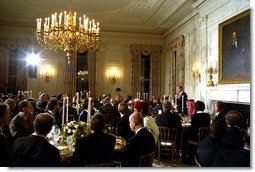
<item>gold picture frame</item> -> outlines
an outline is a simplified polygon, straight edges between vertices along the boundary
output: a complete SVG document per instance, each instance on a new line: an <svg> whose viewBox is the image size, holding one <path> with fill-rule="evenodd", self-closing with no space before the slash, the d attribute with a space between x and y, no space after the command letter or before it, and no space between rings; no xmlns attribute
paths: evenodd
<svg viewBox="0 0 255 172"><path fill-rule="evenodd" d="M218 77L219 79L218 84L231 84L250 83L251 69L250 36L251 38L250 31L250 9L243 12L219 24L219 70Z"/></svg>

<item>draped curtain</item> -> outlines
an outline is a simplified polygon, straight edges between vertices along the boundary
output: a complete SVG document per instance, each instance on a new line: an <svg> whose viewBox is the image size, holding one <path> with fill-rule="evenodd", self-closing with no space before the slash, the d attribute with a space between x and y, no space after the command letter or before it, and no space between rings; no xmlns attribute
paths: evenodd
<svg viewBox="0 0 255 172"><path fill-rule="evenodd" d="M171 66L172 68L170 75L169 82L169 87L171 91L171 94L174 95L176 94L176 86L181 85L184 87L185 75L185 39L183 35L181 35L181 36L167 43L166 46L167 53L169 54L170 58L170 63L173 64L173 59L175 55L176 57L176 62L175 66ZM173 76L174 71L176 71L176 76L174 77ZM174 79L172 78L176 78Z"/></svg>
<svg viewBox="0 0 255 172"><path fill-rule="evenodd" d="M30 39L26 39L6 38L0 38L0 65L1 69L0 78L0 88L6 88L10 87L8 81L9 71L8 67L9 61L9 51L12 51L17 49L17 65L16 84L16 90L26 90L27 88L27 75L26 73L27 71L25 59L27 51L28 53L28 48L31 44L31 40Z"/></svg>
<svg viewBox="0 0 255 172"><path fill-rule="evenodd" d="M160 59L162 52L162 47L159 45L150 45L136 44L132 44L130 45L130 49L132 56L132 81L131 86L132 84L132 96L135 97L137 92L140 92L141 88L140 78L141 76L141 56L142 54L146 56L150 55L151 60L150 61L150 67L151 65L150 74L151 78L150 79L150 89L149 96L151 97L152 95L159 96L160 94L160 67Z"/></svg>

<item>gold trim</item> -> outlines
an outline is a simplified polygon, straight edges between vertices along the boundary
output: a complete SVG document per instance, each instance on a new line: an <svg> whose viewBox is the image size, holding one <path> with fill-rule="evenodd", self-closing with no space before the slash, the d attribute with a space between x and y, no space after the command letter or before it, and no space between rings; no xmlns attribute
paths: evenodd
<svg viewBox="0 0 255 172"><path fill-rule="evenodd" d="M219 53L218 58L219 64L218 68L219 68L218 76L219 84L233 84L246 83L250 83L250 77L244 77L232 79L223 79L222 76L222 31L223 27L240 19L248 15L250 15L250 10L247 10L235 16L219 24ZM248 36L250 36L249 34Z"/></svg>

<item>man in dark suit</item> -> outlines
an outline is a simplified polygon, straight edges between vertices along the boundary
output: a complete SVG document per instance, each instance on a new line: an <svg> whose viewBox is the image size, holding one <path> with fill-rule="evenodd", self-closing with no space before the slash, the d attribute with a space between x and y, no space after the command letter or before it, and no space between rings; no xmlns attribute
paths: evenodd
<svg viewBox="0 0 255 172"><path fill-rule="evenodd" d="M3 167L7 167L12 166L11 149L11 147L9 143L8 144L8 139L4 133L3 134L2 128L5 126L7 126L11 118L11 115L7 105L2 103L0 103L0 166Z"/></svg>
<svg viewBox="0 0 255 172"><path fill-rule="evenodd" d="M46 138L47 134L50 132L53 125L53 118L47 113L40 113L36 118L34 122L35 133L29 136L20 138L17 138L14 142L13 148L14 166L22 167L53 167L60 166L60 157L59 150L54 146L49 143Z"/></svg>
<svg viewBox="0 0 255 172"><path fill-rule="evenodd" d="M156 116L156 122L158 126L163 126L167 127L176 128L177 130L177 147L176 145L178 151L179 149L181 138L181 133L183 129L182 126L181 121L181 117L176 113L174 113L170 112L170 102L167 101L163 103L163 113Z"/></svg>
<svg viewBox="0 0 255 172"><path fill-rule="evenodd" d="M134 132L132 131L131 130L129 126L129 116L131 115L127 114L127 111L128 107L126 103L123 102L119 103L118 107L118 111L120 112L121 117L119 121L117 122L116 129L116 134L120 136L126 140L126 141L130 139L130 138L134 136Z"/></svg>
<svg viewBox="0 0 255 172"><path fill-rule="evenodd" d="M78 167L82 167L88 165L95 164L112 162L113 160L113 153L115 145L116 139L114 136L106 133L104 133L105 125L105 119L103 115L99 113L96 114L91 117L91 129L95 132L85 137L78 138L77 142L75 146L75 151L72 157L70 157L70 165L73 166Z"/></svg>
<svg viewBox="0 0 255 172"><path fill-rule="evenodd" d="M224 102L220 101L217 101L215 104L215 112L219 114L215 117L214 121L221 121L226 127L227 123L226 125L226 120L225 115L227 114L228 110Z"/></svg>
<svg viewBox="0 0 255 172"><path fill-rule="evenodd" d="M199 143L196 152L196 157L198 161L202 167L210 167L212 164L214 157L215 154L220 147L220 144L221 138L225 136L226 134L226 127L223 122L218 121L214 121L210 126L210 135L203 140Z"/></svg>
<svg viewBox="0 0 255 172"><path fill-rule="evenodd" d="M184 91L182 86L180 85L178 86L177 87L177 96L176 94L177 98L177 109L179 113L183 113L183 114L187 115L187 101L188 97L186 93Z"/></svg>
<svg viewBox="0 0 255 172"><path fill-rule="evenodd" d="M191 121L191 125L190 126L184 134L183 132L182 147L182 160L183 162L187 162L192 164L194 159L193 155L191 155L187 154L186 150L187 140L189 140L197 142L198 140L198 132L200 127L209 127L210 123L210 116L209 114L204 112L205 108L205 106L204 102L200 101L196 101L195 106L195 113L196 114L192 115Z"/></svg>
<svg viewBox="0 0 255 172"><path fill-rule="evenodd" d="M155 141L153 136L143 125L143 118L141 113L136 111L129 117L130 126L131 130L135 132L135 136L134 136L128 140L125 148L121 155L122 159L122 166L125 167L138 167L139 165L140 157L145 154L150 153L155 151L156 147Z"/></svg>
<svg viewBox="0 0 255 172"><path fill-rule="evenodd" d="M26 136L28 136L34 132L33 122L33 118L31 116L32 110L33 112L32 106L30 102L26 100L20 101L18 106L19 112L10 122L9 128L11 133L14 138L18 138Z"/></svg>

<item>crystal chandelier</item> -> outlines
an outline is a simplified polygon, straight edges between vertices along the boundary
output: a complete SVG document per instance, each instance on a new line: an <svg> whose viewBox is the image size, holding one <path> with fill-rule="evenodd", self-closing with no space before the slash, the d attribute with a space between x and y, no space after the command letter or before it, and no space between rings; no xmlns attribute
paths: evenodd
<svg viewBox="0 0 255 172"><path fill-rule="evenodd" d="M72 1L70 0L70 5L69 14L65 11L57 16L57 13L52 14L51 18L46 16L42 29L42 19L38 17L37 22L36 37L39 44L46 49L52 49L56 50L60 49L65 51L68 59L68 64L70 64L70 60L72 53L77 51L81 53L87 51L94 51L98 49L100 40L99 32L100 30L99 26L99 22L96 23L94 19L90 20L84 14L83 17L79 17L79 21L77 22L77 12L72 13Z"/></svg>

